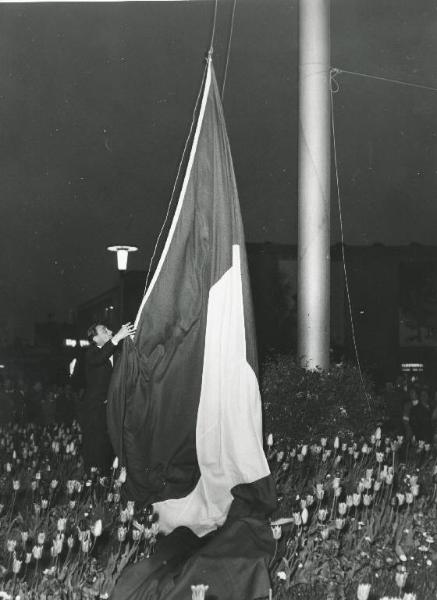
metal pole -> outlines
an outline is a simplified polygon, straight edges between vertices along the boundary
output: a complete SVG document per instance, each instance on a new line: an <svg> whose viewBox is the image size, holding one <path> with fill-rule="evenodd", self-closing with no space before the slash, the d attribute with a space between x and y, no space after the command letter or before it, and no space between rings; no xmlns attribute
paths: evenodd
<svg viewBox="0 0 437 600"><path fill-rule="evenodd" d="M119 304L120 302L119 311L119 315L120 325L123 324L124 320L124 312L125 290L125 272L123 271L119 271L119 277L120 295Z"/></svg>
<svg viewBox="0 0 437 600"><path fill-rule="evenodd" d="M299 170L298 203L298 355L301 365L309 369L329 368L330 322L330 72L330 0L299 0Z"/></svg>

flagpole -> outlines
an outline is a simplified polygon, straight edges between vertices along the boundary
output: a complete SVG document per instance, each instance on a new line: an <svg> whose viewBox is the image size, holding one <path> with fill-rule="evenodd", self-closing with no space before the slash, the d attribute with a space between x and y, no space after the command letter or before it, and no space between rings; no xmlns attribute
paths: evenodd
<svg viewBox="0 0 437 600"><path fill-rule="evenodd" d="M310 369L329 368L330 323L330 28L329 24L330 0L300 0L299 5L299 172L298 197L298 355L301 365Z"/></svg>

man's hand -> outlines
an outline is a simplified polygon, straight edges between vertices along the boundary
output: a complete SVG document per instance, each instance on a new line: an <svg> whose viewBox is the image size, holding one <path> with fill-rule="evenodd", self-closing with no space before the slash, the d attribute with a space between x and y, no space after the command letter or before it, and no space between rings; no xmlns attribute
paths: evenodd
<svg viewBox="0 0 437 600"><path fill-rule="evenodd" d="M116 345L123 339L135 333L135 327L132 323L128 322L130 323L123 324L118 332L113 336L111 341Z"/></svg>

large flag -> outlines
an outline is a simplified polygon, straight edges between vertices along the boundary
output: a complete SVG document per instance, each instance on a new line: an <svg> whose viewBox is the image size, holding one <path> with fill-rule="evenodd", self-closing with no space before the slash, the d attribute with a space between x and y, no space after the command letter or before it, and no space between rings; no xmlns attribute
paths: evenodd
<svg viewBox="0 0 437 600"><path fill-rule="evenodd" d="M227 533L220 538L240 539L240 552L226 541L228 552L235 564L235 551L254 565L264 564L261 589L266 587L266 557L271 547L265 536L254 556L255 540L267 535L266 516L274 509L276 502L273 484L263 449L261 404L257 375L256 345L243 230L233 166L220 98L212 64L209 58L185 176L169 232L158 264L138 312L135 338L126 342L113 376L108 403L108 427L115 450L127 470L127 492L131 498L143 503L152 503L159 514L160 529L165 533L188 531L190 536L213 544L212 556L223 553L223 542L210 540L210 533L220 528ZM184 578L196 577L199 556L196 562L185 565ZM248 596L237 596L248 600L261 591L252 572L248 578L255 587ZM118 597L134 598L124 588ZM178 586L175 598L184 598Z"/></svg>

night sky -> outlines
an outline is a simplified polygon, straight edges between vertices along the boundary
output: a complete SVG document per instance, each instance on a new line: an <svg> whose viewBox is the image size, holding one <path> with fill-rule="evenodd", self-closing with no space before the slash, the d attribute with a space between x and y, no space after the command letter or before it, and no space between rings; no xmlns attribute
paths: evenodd
<svg viewBox="0 0 437 600"><path fill-rule="evenodd" d="M202 74L203 58L209 46L214 5L212 1L186 2L0 4L0 210L0 336L9 330L31 339L33 321L45 319L50 312L61 321L80 303L111 286L117 279L114 257L104 250L108 244L134 243L141 251L131 256L130 268L145 269L167 207ZM346 243L435 244L437 224L437 93L342 74L335 100L336 133ZM238 0L224 104L247 240L295 243L297 212L297 0ZM332 66L437 87L437 7L434 0L332 0ZM219 0L214 59L219 85L223 77L232 1ZM338 216L333 193L333 242L338 241Z"/></svg>

